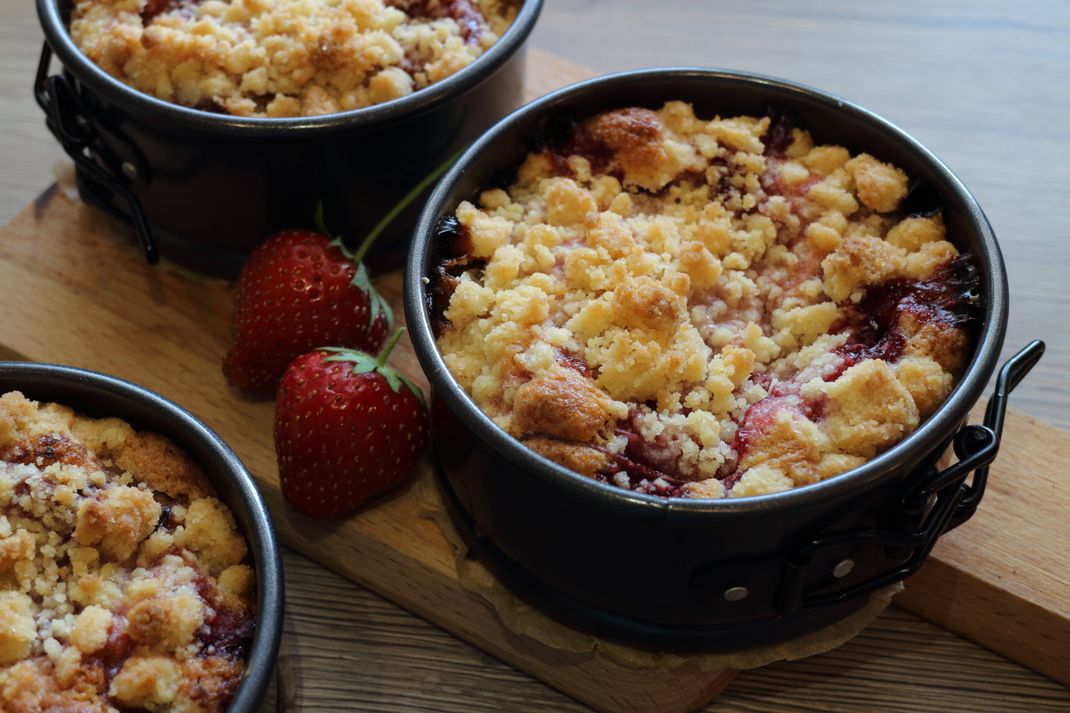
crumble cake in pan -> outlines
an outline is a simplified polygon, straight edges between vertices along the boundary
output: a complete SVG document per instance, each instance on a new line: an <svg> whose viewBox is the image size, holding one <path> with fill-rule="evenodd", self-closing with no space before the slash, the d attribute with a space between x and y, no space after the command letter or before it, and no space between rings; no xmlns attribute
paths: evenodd
<svg viewBox="0 0 1070 713"><path fill-rule="evenodd" d="M491 189L457 208L436 291L437 344L452 375L483 411L531 449L579 473L643 493L712 499L765 494L820 481L859 466L909 435L949 395L967 359L974 272L947 237L941 214L907 215L901 209L910 178L892 163L836 145L816 145L808 132L782 116L697 117L689 103L672 101L657 110L630 108L601 112L527 156L510 185Z"/></svg>
<svg viewBox="0 0 1070 713"><path fill-rule="evenodd" d="M75 44L104 71L136 89L163 100L195 108L241 116L313 116L363 108L405 96L446 78L472 63L499 39L514 19L519 3L506 0L217 0L77 0L69 27Z"/></svg>
<svg viewBox="0 0 1070 713"><path fill-rule="evenodd" d="M0 397L0 701L5 712L24 713L65 710L96 711L134 710L208 712L225 710L243 676L246 652L255 624L256 583L247 545L229 509L219 501L200 468L169 440L150 433L139 433L118 418L89 419L60 404L32 402L15 390Z"/></svg>
<svg viewBox="0 0 1070 713"><path fill-rule="evenodd" d="M792 639L850 616L875 592L916 572L941 534L967 521L980 503L999 444L1006 398L1045 349L1036 340L1003 365L983 424L969 424L971 411L997 367L1007 327L1008 283L996 236L976 200L946 165L903 130L848 100L788 80L729 70L686 67L639 70L600 77L559 90L520 109L481 137L444 177L420 217L406 269L404 306L412 344L430 382L436 470L452 521L479 559L529 604L589 634L656 650L734 651ZM952 443L959 461L945 467L938 461Z"/></svg>
<svg viewBox="0 0 1070 713"><path fill-rule="evenodd" d="M83 201L133 225L150 264L162 255L203 272L234 277L251 249L279 229L308 224L321 203L332 232L358 240L381 222L392 207L412 206L394 216L371 252L379 257L407 246L419 201L410 193L480 133L522 101L526 42L542 10L541 0L37 0L37 11L45 37L33 91L57 140L75 160L79 191ZM53 58L63 69L53 74Z"/></svg>

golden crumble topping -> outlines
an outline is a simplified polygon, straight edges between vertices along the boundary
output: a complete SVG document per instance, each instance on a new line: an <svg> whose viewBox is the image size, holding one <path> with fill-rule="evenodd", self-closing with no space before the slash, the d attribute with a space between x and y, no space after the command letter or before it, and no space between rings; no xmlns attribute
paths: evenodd
<svg viewBox="0 0 1070 713"><path fill-rule="evenodd" d="M14 391L0 396L0 709L7 713L42 713L49 711L112 713L118 710L174 711L208 713L224 710L241 680L245 651L254 626L255 579L247 560L248 549L229 510L217 499L200 469L170 442L153 434L138 433L119 419L92 420L58 404L40 404Z"/></svg>
<svg viewBox="0 0 1070 713"><path fill-rule="evenodd" d="M811 135L784 118L746 117L699 119L688 104L672 101L659 110L629 108L603 113L580 123L569 135L527 155L512 186L484 191L476 203L463 202L441 230L443 262L434 288L438 346L454 377L490 417L532 449L582 474L646 493L707 498L763 494L816 482L857 467L911 433L949 394L966 358L974 272L946 238L941 214L909 215L901 208L910 186L904 171L869 154L852 155L844 146L815 145Z"/></svg>
<svg viewBox="0 0 1070 713"><path fill-rule="evenodd" d="M313 116L357 109L403 97L462 70L496 42L515 17L519 0L76 0L70 28L74 43L101 69L138 90L169 102L240 116Z"/></svg>

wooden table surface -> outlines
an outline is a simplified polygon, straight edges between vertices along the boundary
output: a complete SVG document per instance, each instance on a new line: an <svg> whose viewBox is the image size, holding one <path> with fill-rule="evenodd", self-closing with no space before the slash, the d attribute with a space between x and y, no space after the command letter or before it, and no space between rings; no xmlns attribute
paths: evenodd
<svg viewBox="0 0 1070 713"><path fill-rule="evenodd" d="M676 64L730 67L783 76L833 91L876 111L904 128L945 160L977 196L998 233L1007 260L1013 298L1006 353L1039 336L1047 340L1049 353L1012 399L1016 407L1068 429L1070 421L1070 290L1067 286L1070 259L1070 80L1070 4L1063 0L1011 3L970 0L848 3L823 0L800 3L789 0L548 0L533 44L598 71ZM285 644L293 669L298 711L581 711L584 707L299 556L288 552L285 559L289 602ZM894 608L859 637L831 654L743 673L710 709L747 711L976 710L1070 710L1070 690ZM51 182L52 166L63 156L47 132L29 91L42 37L30 0L0 0L0 222L5 222Z"/></svg>

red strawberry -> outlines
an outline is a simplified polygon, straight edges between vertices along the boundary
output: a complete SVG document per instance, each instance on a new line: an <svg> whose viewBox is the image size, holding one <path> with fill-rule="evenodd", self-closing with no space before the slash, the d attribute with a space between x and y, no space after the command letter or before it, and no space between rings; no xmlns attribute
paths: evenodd
<svg viewBox="0 0 1070 713"><path fill-rule="evenodd" d="M314 517L336 516L350 511L373 496L405 481L419 460L426 445L428 433L426 408L419 388L384 363L403 331L399 329L379 356L342 348L323 348L301 356L288 367L278 386L274 435L283 495L293 509Z"/></svg>
<svg viewBox="0 0 1070 713"><path fill-rule="evenodd" d="M223 371L230 383L247 392L267 395L273 393L284 370L293 359L324 344L337 344L376 353L393 327L393 311L371 285L366 268L360 260L371 240L366 241L355 255L350 255L337 240L332 241L322 233L305 230L290 230L274 235L254 250L244 267L237 284L232 323L232 342L224 358Z"/></svg>

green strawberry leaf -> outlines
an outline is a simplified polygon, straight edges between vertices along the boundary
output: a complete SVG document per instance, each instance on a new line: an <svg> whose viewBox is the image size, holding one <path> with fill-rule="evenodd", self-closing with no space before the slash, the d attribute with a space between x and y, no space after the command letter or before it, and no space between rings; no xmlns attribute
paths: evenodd
<svg viewBox="0 0 1070 713"><path fill-rule="evenodd" d="M378 373L385 379L394 393L400 393L402 386L406 387L413 395L422 407L426 409L426 403L422 390L406 376L386 365L386 360L404 332L404 328L399 328L394 333L378 357L374 357L364 351L343 347L321 347L319 351L331 353L331 356L325 357L324 362L344 362L353 364L352 373L359 374Z"/></svg>
<svg viewBox="0 0 1070 713"><path fill-rule="evenodd" d="M421 389L407 377L399 373L397 375L404 384L414 395L422 407L426 408L426 404L424 396Z"/></svg>
<svg viewBox="0 0 1070 713"><path fill-rule="evenodd" d="M417 400L422 407L426 408L426 403L421 389L407 377L395 370L386 366L378 368L377 373L381 374L386 380L395 393L400 393L403 384Z"/></svg>
<svg viewBox="0 0 1070 713"><path fill-rule="evenodd" d="M371 355L361 351L342 347L323 347L319 351L330 352L334 355L325 358L324 362L345 362L353 364L353 373L361 374L375 372L380 366L378 359Z"/></svg>
<svg viewBox="0 0 1070 713"><path fill-rule="evenodd" d="M380 316L385 317L388 333L394 331L395 319L393 311L389 304L378 292L372 284L366 267L362 261L356 265L356 272L351 284L369 295L371 323L374 323Z"/></svg>
<svg viewBox="0 0 1070 713"><path fill-rule="evenodd" d="M334 235L325 223L325 210L323 200L318 200L314 209L313 224L317 232L329 238L328 246L338 248L345 258L350 261L356 263L354 259L355 255L344 243L340 235Z"/></svg>
<svg viewBox="0 0 1070 713"><path fill-rule="evenodd" d="M380 367L377 372L384 377L392 390L396 393L400 393L401 381L397 372L392 369L385 367Z"/></svg>
<svg viewBox="0 0 1070 713"><path fill-rule="evenodd" d="M354 263L356 270L351 284L368 295L370 314L370 323L374 323L380 316L385 319L388 333L394 330L395 317L391 307L372 285L370 275L365 264L351 251L344 244L341 237L334 237L328 244L332 247L337 247L347 259ZM326 235L330 235L323 222L323 202L317 204L316 215L317 230Z"/></svg>

